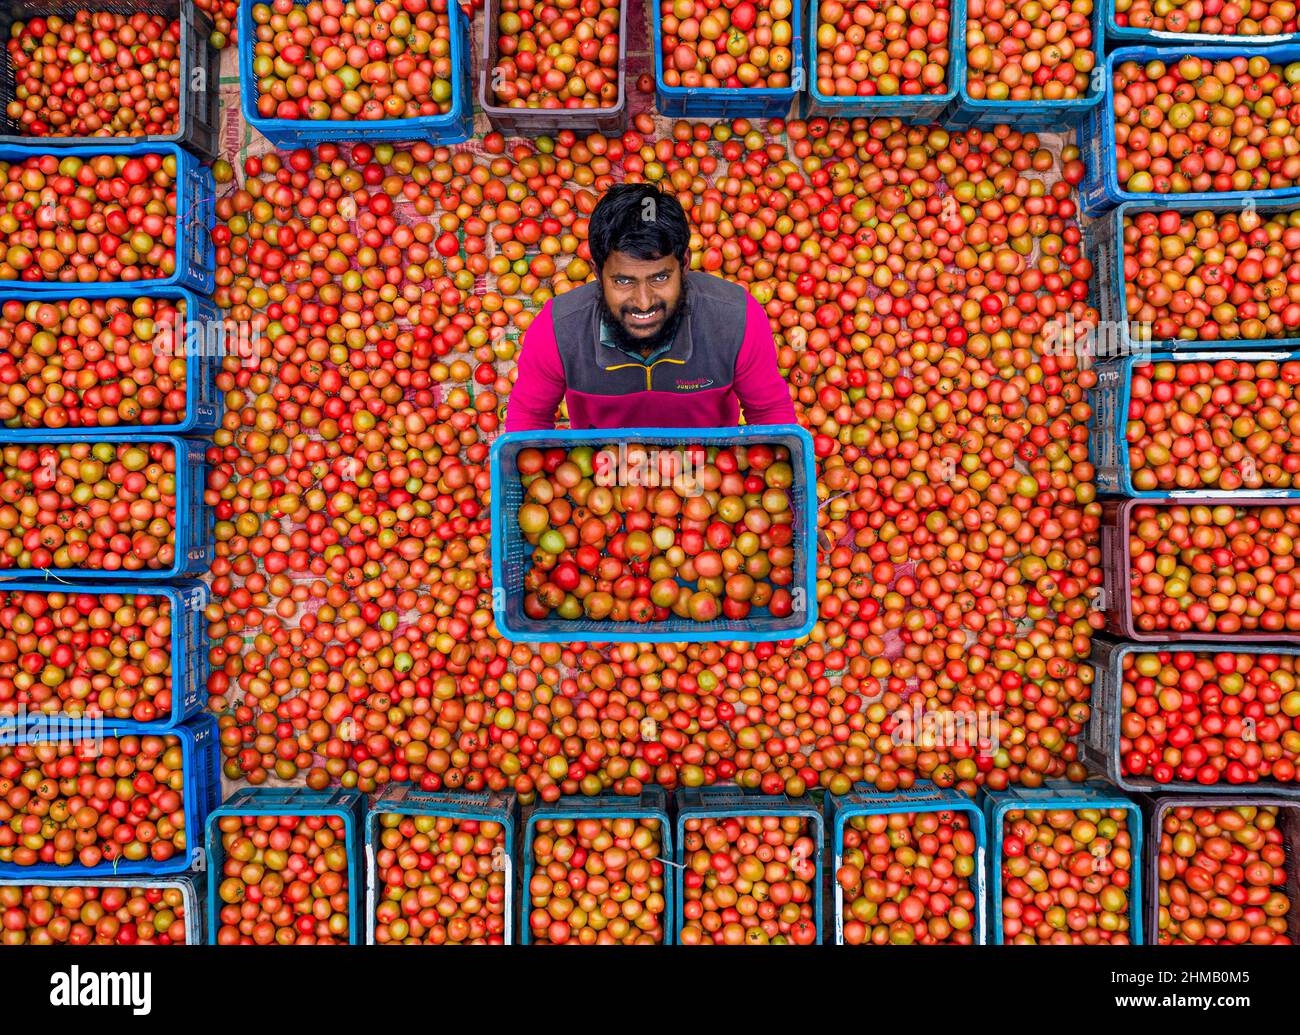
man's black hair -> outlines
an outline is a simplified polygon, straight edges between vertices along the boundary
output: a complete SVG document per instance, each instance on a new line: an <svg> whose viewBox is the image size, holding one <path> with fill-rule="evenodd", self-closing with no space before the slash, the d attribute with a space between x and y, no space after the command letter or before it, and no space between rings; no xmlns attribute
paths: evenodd
<svg viewBox="0 0 1300 1035"><path fill-rule="evenodd" d="M616 250L640 260L655 260L671 256L683 261L689 247L690 229L685 212L676 198L648 183L614 185L608 189L591 214L588 231L588 240L592 261L597 271L601 270L608 255Z"/></svg>

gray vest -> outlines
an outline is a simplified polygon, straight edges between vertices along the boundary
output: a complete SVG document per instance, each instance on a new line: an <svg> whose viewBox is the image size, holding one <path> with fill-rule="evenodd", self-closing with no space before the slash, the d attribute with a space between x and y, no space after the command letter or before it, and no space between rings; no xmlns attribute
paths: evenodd
<svg viewBox="0 0 1300 1035"><path fill-rule="evenodd" d="M552 314L555 337L569 390L592 395L622 395L652 390L687 394L730 387L733 382L737 358L744 338L748 295L742 287L710 274L690 272L688 276L687 311L669 351L649 365L634 360L621 350L600 344L599 281L590 282L552 300Z"/></svg>

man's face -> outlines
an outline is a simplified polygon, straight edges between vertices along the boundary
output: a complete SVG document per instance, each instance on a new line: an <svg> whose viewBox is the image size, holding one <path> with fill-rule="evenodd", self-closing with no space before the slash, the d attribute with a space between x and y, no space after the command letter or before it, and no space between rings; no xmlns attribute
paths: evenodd
<svg viewBox="0 0 1300 1035"><path fill-rule="evenodd" d="M664 329L681 304L684 286L681 262L675 257L647 260L637 259L625 253L614 251L607 256L601 274L601 281L606 307L632 339L649 341Z"/></svg>

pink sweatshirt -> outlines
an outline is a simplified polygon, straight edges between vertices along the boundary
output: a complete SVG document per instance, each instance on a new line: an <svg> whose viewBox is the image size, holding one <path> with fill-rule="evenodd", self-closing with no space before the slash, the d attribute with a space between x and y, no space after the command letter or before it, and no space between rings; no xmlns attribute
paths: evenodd
<svg viewBox="0 0 1300 1035"><path fill-rule="evenodd" d="M548 302L525 334L516 384L507 402L505 432L554 429L558 404L565 399L571 428L680 427L737 427L742 410L747 424L797 424L787 381L778 370L774 340L766 312L742 287L705 273L689 273L689 311L670 350L647 365L599 341L598 282L593 282Z"/></svg>

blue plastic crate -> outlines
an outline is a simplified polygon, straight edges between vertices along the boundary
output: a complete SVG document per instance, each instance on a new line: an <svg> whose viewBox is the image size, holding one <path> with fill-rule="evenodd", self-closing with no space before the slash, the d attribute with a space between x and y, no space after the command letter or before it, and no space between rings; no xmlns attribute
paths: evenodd
<svg viewBox="0 0 1300 1035"><path fill-rule="evenodd" d="M169 875L184 872L199 864L202 857L201 836L205 819L218 802L220 791L219 752L217 724L212 715L204 715L165 731L142 731L139 725L107 722L87 724L91 738L153 735L178 737L182 748L183 795L187 850L166 861L134 860L104 861L92 868L76 863L66 866L41 863L27 867L0 861L0 877L21 877L33 884L46 877L75 877ZM15 744L48 742L50 736L38 726L33 727L29 716L29 728L16 730L0 721L0 730L5 730L5 739Z"/></svg>
<svg viewBox="0 0 1300 1035"><path fill-rule="evenodd" d="M425 141L440 145L450 145L467 141L473 132L473 108L471 68L472 54L469 23L457 0L448 0L449 14L456 24L451 36L452 93L451 110L445 114L398 119L366 120L325 120L269 118L257 114L258 78L253 71L253 47L256 37L256 27L252 15L253 6L265 0L240 0L238 12L238 53L241 107L245 122L279 148L292 149L342 141L369 142ZM307 0L294 0L301 7Z"/></svg>
<svg viewBox="0 0 1300 1035"><path fill-rule="evenodd" d="M215 287L215 246L211 234L215 221L215 183L210 169L202 165L196 157L175 144L157 143L121 145L106 139L104 143L60 148L52 152L60 159L69 157L88 158L106 154L136 157L158 153L174 158L176 167L175 268L170 276L132 281L82 283L63 281L20 280L0 281L0 287L13 287L32 292L50 293L75 288L83 297L111 297L121 293L123 284L130 284L132 291L160 287L188 287L201 294L211 294ZM39 154L50 153L50 149L26 145L0 144L0 162L20 162Z"/></svg>
<svg viewBox="0 0 1300 1035"><path fill-rule="evenodd" d="M1085 216L1096 217L1125 202L1142 202L1148 207L1166 207L1173 201L1240 205L1249 198L1257 205L1276 200L1300 199L1300 186L1253 191L1197 192L1178 194L1137 193L1121 189L1117 179L1114 104L1114 67L1130 60L1142 64L1157 60L1173 66L1184 55L1215 61L1243 55L1241 46L1200 47L1183 50L1146 46L1119 49L1107 54L1105 64L1105 90L1101 103L1093 109L1088 120L1078 126L1077 137L1085 165L1085 175L1079 189L1080 205ZM1276 65L1300 60L1300 44L1247 50L1246 57L1263 56Z"/></svg>
<svg viewBox="0 0 1300 1035"><path fill-rule="evenodd" d="M519 944L533 944L529 919L531 900L528 890L534 869L533 848L537 822L541 820L615 819L626 818L658 820L660 827L660 846L665 864L673 859L673 832L669 818L666 794L658 787L647 788L637 797L606 794L598 796L565 796L554 802L539 804L527 812L524 822L524 837L520 901ZM664 933L664 945L675 944L676 932L672 926L676 914L674 908L674 881L666 866L663 878L665 907L661 922Z"/></svg>
<svg viewBox="0 0 1300 1035"><path fill-rule="evenodd" d="M974 945L987 944L987 910L986 877L987 833L983 814L971 798L954 788L941 788L928 781L918 781L911 789L883 793L868 784L859 784L849 795L826 795L827 822L831 824L833 857L831 876L834 886L834 920L836 945L844 944L843 931L845 920L844 891L834 876L843 864L845 824L852 817L885 814L954 811L968 813L971 830L976 839L975 868L969 880L976 904L972 912Z"/></svg>
<svg viewBox="0 0 1300 1035"><path fill-rule="evenodd" d="M1243 203L1188 201L1186 196L1151 196L1141 202L1126 202L1090 224L1088 234L1095 267L1095 283L1099 286L1097 303L1102 322L1114 333L1114 346L1110 356L1148 355L1152 349L1177 352L1183 350L1227 350L1220 356L1244 353L1241 358L1247 358L1257 350L1292 350L1300 347L1300 334L1295 338L1189 340L1174 338L1150 341L1134 336L1127 309L1127 286L1124 274L1123 238L1125 221L1141 213L1169 211L1192 213L1203 211L1240 214ZM1254 210L1265 219L1275 214L1300 210L1300 197L1289 200L1259 201L1254 203Z"/></svg>
<svg viewBox="0 0 1300 1035"><path fill-rule="evenodd" d="M0 46L0 144L29 144L51 149L88 144L103 140L121 143L163 142L183 145L205 160L216 158L219 126L219 53L210 41L214 26L206 13L199 10L193 0L94 0L10 0L0 12L0 41L9 41L13 22L54 15L69 18L79 9L128 14L139 12L166 17L180 22L179 111L175 133L139 136L33 136L21 133L20 123L8 117L4 106L15 97L16 81L7 48Z"/></svg>
<svg viewBox="0 0 1300 1035"><path fill-rule="evenodd" d="M1098 71L1104 64L1105 51L1102 6L1096 2L1092 16L1092 49L1095 55L1094 73L1090 78L1089 87L1083 98L1067 100L1002 101L972 98L967 91L968 78L966 61L967 49L964 28L961 40L961 51L963 59L963 75L959 92L943 118L944 125L951 128L988 127L1006 123L1023 132L1038 132L1059 131L1079 125L1101 101L1104 92Z"/></svg>
<svg viewBox="0 0 1300 1035"><path fill-rule="evenodd" d="M1002 876L1001 869L1004 817L1011 810L1102 809L1122 808L1128 811L1127 831L1131 842L1131 865L1130 884L1126 890L1130 928L1127 933L1132 945L1141 945L1143 926L1142 871L1143 849L1143 816L1141 806L1105 781L1091 780L1078 784L1063 780L1051 780L1034 789L1013 787L1002 791L982 790L980 800L990 834L989 868L991 883L988 899L990 944L1004 945L1002 906Z"/></svg>
<svg viewBox="0 0 1300 1035"><path fill-rule="evenodd" d="M33 293L21 288L0 286L0 307L10 301L49 303L74 299L137 298L161 299L184 304L184 315L179 329L158 347L186 357L186 410L184 419L176 424L136 425L119 425L103 429L116 432L165 433L208 436L219 427L223 406L223 396L215 383L221 366L224 347L224 322L219 310L212 301L182 287L148 287L137 290L114 285L112 291L102 294L85 291L86 285L59 285L57 289ZM0 427L0 444L7 442L74 440L102 429L84 427L44 428Z"/></svg>
<svg viewBox="0 0 1300 1035"><path fill-rule="evenodd" d="M175 562L169 567L137 571L105 570L86 568L46 569L25 569L14 567L0 569L0 580L46 575L56 579L110 578L136 581L173 579L187 575L205 573L215 554L215 512L204 504L206 472L206 443L168 435L140 435L117 433L96 433L77 436L76 442L147 444L164 441L172 446L176 454Z"/></svg>
<svg viewBox="0 0 1300 1035"><path fill-rule="evenodd" d="M206 827L206 863L208 871L208 892L207 927L209 943L215 945L221 924L220 915L219 887L223 880L224 856L221 833L217 825L222 816L337 816L343 820L348 867L349 945L362 944L363 932L361 905L365 898L365 872L362 860L362 826L366 797L357 791L344 789L316 790L303 787L260 787L239 789L208 815Z"/></svg>
<svg viewBox="0 0 1300 1035"><path fill-rule="evenodd" d="M652 0L650 15L653 39L653 56L656 93L656 110L662 115L675 118L760 119L782 119L787 117L806 77L802 29L804 0L793 0L790 19L792 32L791 44L792 62L790 69L791 86L785 88L751 87L729 88L675 87L666 85L663 79L664 54L663 49L662 10L663 0Z"/></svg>
<svg viewBox="0 0 1300 1035"><path fill-rule="evenodd" d="M1300 488L1258 488L1235 490L1210 489L1171 489L1135 490L1132 479L1131 451L1126 434L1134 368L1139 364L1158 363L1217 362L1226 358L1237 359L1229 352L1186 352L1182 353L1159 353L1146 357L1131 356L1097 365L1097 384L1090 394L1092 413L1089 423L1090 453L1096 472L1096 485L1100 491L1135 498L1191 501L1211 497L1218 499L1240 495L1281 499L1300 499ZM1287 352L1249 352L1240 357L1240 362L1278 361L1300 361L1300 351Z"/></svg>
<svg viewBox="0 0 1300 1035"><path fill-rule="evenodd" d="M1290 34L1249 36L1228 34L1181 33L1119 25L1117 21L1115 0L1098 0L1098 6L1105 13L1105 31L1108 38L1126 45L1192 46L1225 45L1270 46L1290 43L1300 39L1300 34Z"/></svg>
<svg viewBox="0 0 1300 1035"><path fill-rule="evenodd" d="M945 92L937 94L855 97L827 96L818 90L817 81L818 56L817 33L819 22L819 0L813 0L809 13L809 30L807 34L807 92L801 97L801 117L878 118L896 117L912 122L939 121L964 88L967 68L966 34L967 0L953 0L950 8L949 63L947 70Z"/></svg>
<svg viewBox="0 0 1300 1035"><path fill-rule="evenodd" d="M0 879L0 887L81 887L145 889L154 888L178 888L182 895L186 934L184 945L189 946L204 944L205 927L203 920L204 880L202 874L181 873L170 877L142 877L134 879L101 877L91 879L47 878L39 880Z"/></svg>
<svg viewBox="0 0 1300 1035"><path fill-rule="evenodd" d="M693 642L737 639L753 642L797 639L808 634L816 623L816 545L817 523L816 476L811 434L797 425L748 425L737 428L653 428L515 432L497 437L490 450L493 601L495 623L501 635L515 642L565 642L579 639L606 642ZM518 527L517 514L525 493L516 472L516 456L525 448L569 448L583 444L612 444L617 442L642 443L671 447L693 445L714 446L769 444L787 446L796 477L790 494L794 517L794 610L788 618L775 618L762 609L755 609L743 620L720 619L706 623L673 617L654 623L618 622L599 620L529 619L523 613L523 583L532 550Z"/></svg>
<svg viewBox="0 0 1300 1035"><path fill-rule="evenodd" d="M1124 659L1129 655L1163 653L1282 655L1300 658L1300 647L1243 643L1216 645L1212 643L1182 642L1166 645L1116 641L1099 638L1093 638L1090 662L1094 669L1091 698L1091 715L1079 743L1085 760L1123 790L1138 793L1185 792L1220 796L1264 793L1300 799L1300 783L1284 784L1270 781L1242 784L1221 784L1203 785L1195 781L1173 781L1162 784L1150 778L1125 775L1121 764L1121 735L1123 668Z"/></svg>
<svg viewBox="0 0 1300 1035"><path fill-rule="evenodd" d="M112 594L166 598L170 604L172 622L170 647L172 666L172 709L166 717L150 722L115 719L116 724L134 729L158 732L184 722L203 708L207 693L206 685L210 666L204 612L210 597L206 584L196 580L184 580L171 585L159 584L86 582L78 583L44 580L0 581L0 602L6 601L9 591L101 596Z"/></svg>
<svg viewBox="0 0 1300 1035"><path fill-rule="evenodd" d="M676 792L675 898L675 934L678 938L685 924L684 909L685 898L684 877L686 865L685 824L688 819L799 815L808 821L808 833L816 847L813 914L816 927L815 945L823 943L825 919L823 893L825 878L825 824L822 812L808 795L792 798L785 794L767 794L726 785L713 785L696 788L684 788Z"/></svg>
<svg viewBox="0 0 1300 1035"><path fill-rule="evenodd" d="M481 792L424 791L407 783L388 787L374 799L365 815L366 884L367 894L366 945L375 945L376 912L382 887L377 871L377 853L380 848L380 817L384 814L445 817L499 823L503 827L505 851L503 861L505 875L504 944L512 945L515 907L515 811L517 800L514 794Z"/></svg>

